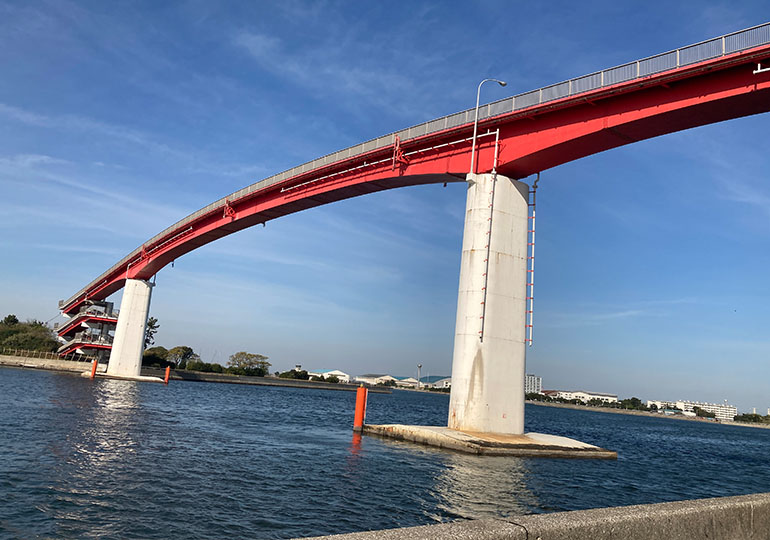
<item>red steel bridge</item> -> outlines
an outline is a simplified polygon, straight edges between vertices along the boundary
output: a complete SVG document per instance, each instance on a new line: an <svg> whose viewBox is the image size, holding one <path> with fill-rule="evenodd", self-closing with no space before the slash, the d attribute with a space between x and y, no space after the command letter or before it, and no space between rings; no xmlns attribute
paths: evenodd
<svg viewBox="0 0 770 540"><path fill-rule="evenodd" d="M645 139L698 126L770 111L770 23L765 24L486 104L479 109L476 173L490 172L496 164L496 172L516 180L586 156ZM195 249L230 234L282 216L335 201L392 188L430 183L465 182L470 162L474 108L414 126L332 153L245 187L193 213L146 241L71 297L58 303L63 315L83 317L91 306L105 306L107 297L123 287L127 279L148 280L167 264ZM62 326L61 338L70 344L65 352L88 349L96 341L72 321ZM115 320L110 307L92 316L105 329L106 319ZM98 344L104 349L108 336Z"/></svg>

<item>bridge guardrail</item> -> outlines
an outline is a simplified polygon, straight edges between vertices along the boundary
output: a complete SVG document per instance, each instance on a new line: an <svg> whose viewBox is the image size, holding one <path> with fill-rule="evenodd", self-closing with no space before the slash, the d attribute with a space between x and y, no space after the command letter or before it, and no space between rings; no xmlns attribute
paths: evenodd
<svg viewBox="0 0 770 540"><path fill-rule="evenodd" d="M753 48L770 43L770 22L753 27L603 70L571 79L483 105L479 109L479 120L523 110L527 108L621 83L643 78L703 61ZM143 246L150 246L200 217L252 193L319 167L393 145L397 134L402 142L473 122L475 109L469 109L438 118L334 152L259 181L218 200L187 216L145 242L65 302L60 302L60 306L68 305L115 271L133 260L141 253Z"/></svg>

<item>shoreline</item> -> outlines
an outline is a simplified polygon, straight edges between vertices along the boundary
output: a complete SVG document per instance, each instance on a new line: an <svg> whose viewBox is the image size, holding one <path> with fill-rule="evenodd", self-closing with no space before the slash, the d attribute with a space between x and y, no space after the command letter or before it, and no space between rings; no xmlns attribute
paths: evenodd
<svg viewBox="0 0 770 540"><path fill-rule="evenodd" d="M719 422L708 419L678 415L668 415L647 411L643 411L624 409L618 409L586 406L562 403L554 403L525 400L525 404L540 406L607 413L620 414L677 420L698 422L717 425L747 427L765 429L770 429L770 424L759 424L733 421L731 422L719 421Z"/></svg>
<svg viewBox="0 0 770 540"><path fill-rule="evenodd" d="M261 386L273 386L354 392L359 386L351 383L329 383L291 379L282 379L275 377L248 377L237 375L209 373L179 370L172 370L169 379L179 381L235 384ZM0 367L43 370L65 373L82 373L90 370L91 363L66 360L56 360L16 356L0 355ZM164 378L165 370L150 368L142 368L140 375ZM370 392L380 394L390 394L391 390L377 387L369 387ZM106 365L100 363L98 372L103 374L106 370Z"/></svg>

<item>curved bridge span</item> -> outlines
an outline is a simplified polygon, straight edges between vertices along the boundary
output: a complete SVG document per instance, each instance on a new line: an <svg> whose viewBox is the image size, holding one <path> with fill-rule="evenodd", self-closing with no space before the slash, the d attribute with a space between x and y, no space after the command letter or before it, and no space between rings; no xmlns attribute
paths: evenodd
<svg viewBox="0 0 770 540"><path fill-rule="evenodd" d="M757 68L770 59L770 23L766 24L494 102L479 108L476 173L492 171L496 160L498 172L512 178L522 178L567 162L616 147L668 133L770 110L770 73ZM89 300L103 300L122 287L126 279L149 279L163 267L188 252L233 232L308 208L385 189L422 184L464 181L469 168L474 112L473 108L408 128L317 159L251 185L196 211L144 243L59 306L64 314L74 314Z"/></svg>
<svg viewBox="0 0 770 540"><path fill-rule="evenodd" d="M152 286L148 280L167 264L198 247L245 228L312 207L381 190L428 183L468 182L455 335L448 425L450 429L481 433L524 434L524 365L528 306L527 285L531 255L528 247L530 187L517 179L605 150L689 128L770 111L770 23L766 24L487 104L480 109L474 171L470 171L475 109L443 117L336 152L248 186L199 210L156 235L59 306L62 312L73 319L59 331L63 352L111 347L108 375L128 378L139 376ZM124 286L119 317L114 315L105 298ZM76 332L81 327L100 330Z"/></svg>

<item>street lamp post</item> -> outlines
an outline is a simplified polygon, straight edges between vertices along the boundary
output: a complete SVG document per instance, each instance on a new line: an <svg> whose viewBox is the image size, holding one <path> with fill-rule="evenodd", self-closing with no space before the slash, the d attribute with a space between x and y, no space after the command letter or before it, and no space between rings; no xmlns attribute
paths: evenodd
<svg viewBox="0 0 770 540"><path fill-rule="evenodd" d="M477 95L475 111L474 128L473 132L471 162L469 174L474 174L475 160L475 150L477 134L478 120L478 115L480 95L481 88L484 83L490 81L497 82L500 86L505 87L507 83L498 79L488 78L480 82L477 89Z"/></svg>

